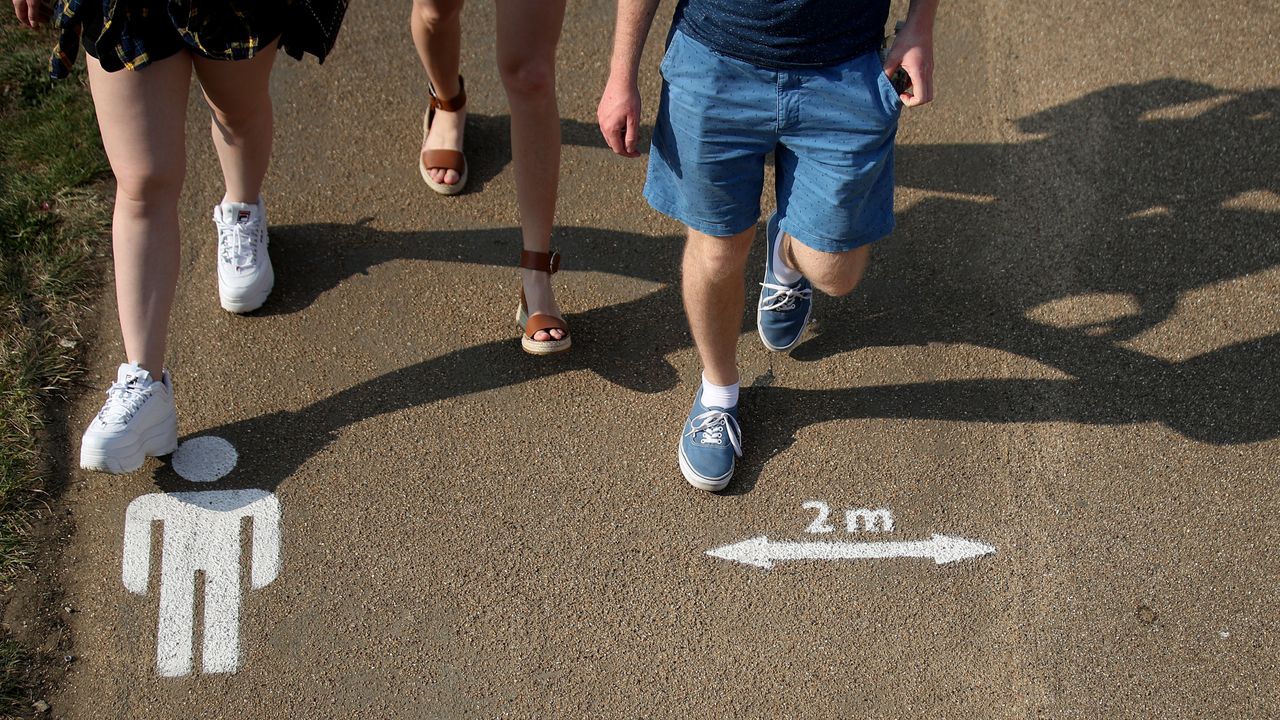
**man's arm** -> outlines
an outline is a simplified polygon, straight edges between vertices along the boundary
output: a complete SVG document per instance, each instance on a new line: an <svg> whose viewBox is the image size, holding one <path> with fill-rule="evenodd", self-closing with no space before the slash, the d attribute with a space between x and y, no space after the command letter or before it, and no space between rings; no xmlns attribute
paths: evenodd
<svg viewBox="0 0 1280 720"><path fill-rule="evenodd" d="M914 107L929 103L933 98L933 32L938 0L911 0L907 17L902 30L898 32L883 69L890 76L900 67L907 73L911 80L910 92L904 92L899 96L905 105Z"/></svg>
<svg viewBox="0 0 1280 720"><path fill-rule="evenodd" d="M609 147L616 153L625 157L639 157L636 142L641 112L641 100L638 88L639 65L646 40L660 0L618 0L614 42L609 77L598 107L598 120L601 131Z"/></svg>

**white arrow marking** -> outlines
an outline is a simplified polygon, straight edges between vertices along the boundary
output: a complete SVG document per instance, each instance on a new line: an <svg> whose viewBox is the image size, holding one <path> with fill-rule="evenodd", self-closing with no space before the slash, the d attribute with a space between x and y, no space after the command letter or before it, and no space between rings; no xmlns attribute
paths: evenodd
<svg viewBox="0 0 1280 720"><path fill-rule="evenodd" d="M777 561L800 560L829 560L907 558L930 558L940 565L975 558L994 553L995 547L963 538L934 534L929 540L886 542L771 542L764 535L706 551L710 556L768 569Z"/></svg>

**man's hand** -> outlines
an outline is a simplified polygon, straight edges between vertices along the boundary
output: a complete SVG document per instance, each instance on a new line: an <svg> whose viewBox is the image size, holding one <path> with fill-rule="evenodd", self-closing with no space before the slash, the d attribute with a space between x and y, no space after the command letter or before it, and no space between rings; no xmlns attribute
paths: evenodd
<svg viewBox="0 0 1280 720"><path fill-rule="evenodd" d="M12 0L19 23L30 28L36 28L45 23L49 16L49 9L46 4L46 0Z"/></svg>
<svg viewBox="0 0 1280 720"><path fill-rule="evenodd" d="M884 71L890 78L899 67L906 72L910 79L909 92L900 92L900 98L906 106L915 107L929 103L934 98L933 83L933 18L937 3L914 0L902 30L898 32L884 65Z"/></svg>
<svg viewBox="0 0 1280 720"><path fill-rule="evenodd" d="M641 156L636 146L641 112L641 97L635 82L611 76L602 95L597 112L599 126L603 136L609 147L618 155L632 158Z"/></svg>
<svg viewBox="0 0 1280 720"><path fill-rule="evenodd" d="M643 49L659 0L618 0L613 51L610 64L610 74L597 111L599 127L609 147L617 154L624 157L638 157L637 138L641 113L641 99L638 90L639 67Z"/></svg>

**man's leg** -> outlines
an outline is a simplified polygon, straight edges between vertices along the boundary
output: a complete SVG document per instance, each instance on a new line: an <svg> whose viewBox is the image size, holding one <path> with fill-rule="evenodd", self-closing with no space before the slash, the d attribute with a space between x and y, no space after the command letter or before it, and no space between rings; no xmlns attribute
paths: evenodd
<svg viewBox="0 0 1280 720"><path fill-rule="evenodd" d="M706 491L719 491L729 483L743 448L738 419L736 350L745 298L745 265L759 216L765 157L777 146L777 74L712 52L709 48L677 31L671 38L663 63L663 91L655 124L644 196L655 209L690 227L684 256L682 292L691 331L705 370L680 434L678 461L684 478L693 486ZM731 102L723 93L732 86Z"/></svg>
<svg viewBox="0 0 1280 720"><path fill-rule="evenodd" d="M715 237L690 229L684 253L682 268L682 294L691 332L704 367L704 378L717 385L728 386L739 382L736 360L737 344L741 329L745 295L744 272L755 227L729 237Z"/></svg>
<svg viewBox="0 0 1280 720"><path fill-rule="evenodd" d="M803 77L787 94L786 101L806 108L803 121L787 126L775 155L778 214L770 226L783 228L784 233L770 232L770 250L757 322L767 348L786 351L800 341L812 307L812 289L834 296L850 294L860 281L869 261L869 243L889 235L893 228L893 152L900 102L886 78L876 53L870 52Z"/></svg>
<svg viewBox="0 0 1280 720"><path fill-rule="evenodd" d="M679 463L682 473L690 484L707 491L717 491L726 486L732 477L737 457L743 452L737 414L739 378L736 361L736 351L745 299L744 270L754 233L753 227L728 237L714 237L690 228L684 255L682 293L689 323L704 369L701 385L683 429L679 449Z"/></svg>
<svg viewBox="0 0 1280 720"><path fill-rule="evenodd" d="M787 351L800 341L810 318L815 288L828 295L839 296L852 292L864 274L869 258L869 246L863 245L846 250L829 249L821 250L806 245L793 236L778 229L776 215L768 223L768 236L766 270L757 307L757 328L763 343L770 350Z"/></svg>

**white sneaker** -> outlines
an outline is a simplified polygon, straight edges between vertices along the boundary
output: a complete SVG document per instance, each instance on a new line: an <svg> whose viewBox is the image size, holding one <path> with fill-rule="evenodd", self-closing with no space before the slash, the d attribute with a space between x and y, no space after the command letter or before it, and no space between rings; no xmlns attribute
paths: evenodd
<svg viewBox="0 0 1280 720"><path fill-rule="evenodd" d="M117 381L107 390L108 400L86 430L82 439L80 464L83 469L120 474L131 472L141 467L148 456L156 457L173 453L177 448L177 426L172 384L168 370L164 371L161 380L153 380L150 373L135 364L123 364L119 367Z"/></svg>
<svg viewBox="0 0 1280 720"><path fill-rule="evenodd" d="M218 233L218 273L220 304L223 309L235 313L246 313L257 309L264 304L273 287L274 275L268 251L267 217L264 204L259 200L256 204L223 202L214 208L213 217Z"/></svg>

